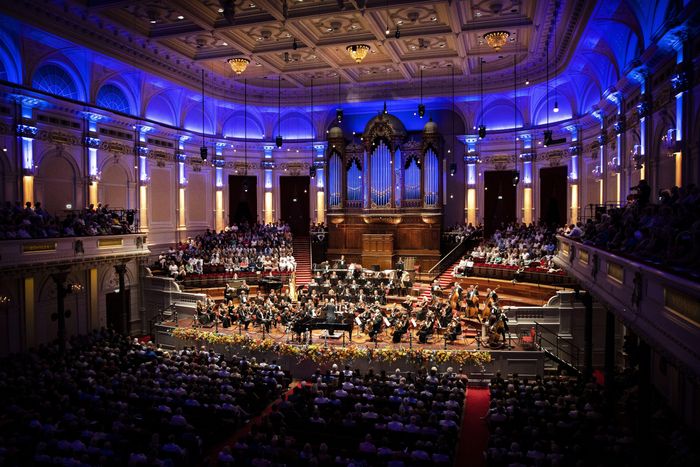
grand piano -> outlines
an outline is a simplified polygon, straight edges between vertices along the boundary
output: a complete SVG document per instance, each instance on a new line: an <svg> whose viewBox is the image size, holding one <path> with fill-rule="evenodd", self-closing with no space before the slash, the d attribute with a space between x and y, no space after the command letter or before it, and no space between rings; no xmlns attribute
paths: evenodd
<svg viewBox="0 0 700 467"><path fill-rule="evenodd" d="M311 343L312 337L311 332L315 330L324 330L336 332L334 331L348 332L349 340L352 341L352 335L354 324L351 319L347 319L346 322L329 322L321 318L313 318L309 321L296 323L293 329L294 332L299 335L306 332L309 332L309 338L308 342Z"/></svg>

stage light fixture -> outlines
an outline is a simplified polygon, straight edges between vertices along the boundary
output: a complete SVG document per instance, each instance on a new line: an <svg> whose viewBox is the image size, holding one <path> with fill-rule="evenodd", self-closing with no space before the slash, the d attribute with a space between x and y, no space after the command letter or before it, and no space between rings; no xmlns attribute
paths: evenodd
<svg viewBox="0 0 700 467"><path fill-rule="evenodd" d="M453 163L450 164L449 170L450 176L454 176L457 172L457 164L453 162Z"/></svg>
<svg viewBox="0 0 700 467"><path fill-rule="evenodd" d="M315 178L316 174L316 166L312 165L309 170L310 178Z"/></svg>
<svg viewBox="0 0 700 467"><path fill-rule="evenodd" d="M202 161L206 161L208 156L208 150L206 146L202 146L201 148L200 146L200 156L202 160Z"/></svg>
<svg viewBox="0 0 700 467"><path fill-rule="evenodd" d="M557 100L556 99L554 104L553 111L553 112L557 113L559 112L559 108Z"/></svg>
<svg viewBox="0 0 700 467"><path fill-rule="evenodd" d="M339 109L336 110L336 116L338 124L342 123L343 117L343 110L339 108Z"/></svg>
<svg viewBox="0 0 700 467"><path fill-rule="evenodd" d="M478 135L479 139L484 139L486 136L486 126L484 125L480 125L478 128Z"/></svg>
<svg viewBox="0 0 700 467"><path fill-rule="evenodd" d="M401 35L400 30L398 25L397 25L395 33L395 38L398 39L399 39Z"/></svg>
<svg viewBox="0 0 700 467"><path fill-rule="evenodd" d="M283 137L280 135L278 135L275 140L276 147L279 149L280 148L282 148L283 144Z"/></svg>

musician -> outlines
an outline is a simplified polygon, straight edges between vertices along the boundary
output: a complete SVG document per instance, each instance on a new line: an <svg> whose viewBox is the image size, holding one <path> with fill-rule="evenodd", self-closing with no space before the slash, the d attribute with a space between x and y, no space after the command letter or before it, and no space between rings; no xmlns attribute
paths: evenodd
<svg viewBox="0 0 700 467"><path fill-rule="evenodd" d="M225 286L224 295L224 299L225 303L229 303L228 302L233 300L235 291L229 284L230 283L226 283Z"/></svg>
<svg viewBox="0 0 700 467"><path fill-rule="evenodd" d="M394 331L392 337L392 343L400 343L402 336L408 332L409 326L410 320L409 322L409 317L407 313L402 313L398 318L394 325Z"/></svg>
<svg viewBox="0 0 700 467"><path fill-rule="evenodd" d="M489 288L487 288L486 299L491 301L495 303L498 303L499 298L496 292L496 289L492 290Z"/></svg>
<svg viewBox="0 0 700 467"><path fill-rule="evenodd" d="M239 318L239 322L243 325L246 332L252 320L251 308L250 310L248 303L244 303L243 305L239 306L238 310Z"/></svg>
<svg viewBox="0 0 700 467"><path fill-rule="evenodd" d="M407 271L403 271L400 275L399 286L399 296L406 296L408 290L411 286L410 275Z"/></svg>
<svg viewBox="0 0 700 467"><path fill-rule="evenodd" d="M418 333L419 338L419 342L424 344L428 342L427 341L429 335L433 334L434 330L435 322L435 316L433 312L429 311L426 316L426 318L422 323Z"/></svg>
<svg viewBox="0 0 700 467"><path fill-rule="evenodd" d="M250 290L250 286L247 284L245 280L243 280L238 290L239 296L243 294L248 295Z"/></svg>
<svg viewBox="0 0 700 467"><path fill-rule="evenodd" d="M434 298L441 298L443 294L443 291L437 279L435 279L432 284L431 289L431 297Z"/></svg>
<svg viewBox="0 0 700 467"><path fill-rule="evenodd" d="M376 307L372 316L371 321L371 326L369 332L370 342L377 342L377 337L381 330L383 322L383 316L379 308Z"/></svg>
<svg viewBox="0 0 700 467"><path fill-rule="evenodd" d="M345 260L344 255L341 255L341 256L337 263L337 269L341 270L345 270L347 268Z"/></svg>
<svg viewBox="0 0 700 467"><path fill-rule="evenodd" d="M268 304L263 306L257 309L257 318L261 326L266 333L270 333L271 326L273 319L273 315L271 309Z"/></svg>
<svg viewBox="0 0 700 467"><path fill-rule="evenodd" d="M326 322L331 323L335 323L336 321L336 311L337 311L334 299L332 298L331 298L325 307L325 312Z"/></svg>
<svg viewBox="0 0 700 467"><path fill-rule="evenodd" d="M450 322L447 327L446 335L446 339L450 342L455 342L461 333L461 322L459 316L455 315Z"/></svg>
<svg viewBox="0 0 700 467"><path fill-rule="evenodd" d="M456 293L457 295L458 300L461 300L462 298L463 289L459 281L455 281L453 288L453 293Z"/></svg>
<svg viewBox="0 0 700 467"><path fill-rule="evenodd" d="M479 294L478 289L478 285L470 285L470 286L467 293L467 301L473 303L474 303L475 299L479 300L478 299Z"/></svg>

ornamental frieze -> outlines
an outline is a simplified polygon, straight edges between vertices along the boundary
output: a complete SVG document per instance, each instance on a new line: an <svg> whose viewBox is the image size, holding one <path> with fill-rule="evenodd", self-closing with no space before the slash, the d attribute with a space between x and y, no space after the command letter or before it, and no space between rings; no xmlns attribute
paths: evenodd
<svg viewBox="0 0 700 467"><path fill-rule="evenodd" d="M46 141L50 142L54 144L61 145L76 146L81 145L79 139L75 136L64 132L56 131L40 130L36 138L41 141Z"/></svg>
<svg viewBox="0 0 700 467"><path fill-rule="evenodd" d="M127 154L132 153L132 147L119 142L113 141L105 141L101 143L99 150L116 154L114 155L120 154Z"/></svg>

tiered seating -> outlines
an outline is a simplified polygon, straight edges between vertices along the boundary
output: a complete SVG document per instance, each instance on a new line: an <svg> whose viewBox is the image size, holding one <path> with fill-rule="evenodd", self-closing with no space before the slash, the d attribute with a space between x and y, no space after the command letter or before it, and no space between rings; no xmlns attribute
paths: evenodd
<svg viewBox="0 0 700 467"><path fill-rule="evenodd" d="M3 421L0 427L0 465L164 465L193 465L199 462L204 449L229 435L283 392L291 380L279 367L254 363L237 357L229 359L209 351L191 349L167 353L106 331L71 339L69 351L62 356L56 346L42 348L39 352L13 357L2 362L0 377L0 411Z"/></svg>
<svg viewBox="0 0 700 467"><path fill-rule="evenodd" d="M363 463L370 465L388 465L392 462L403 465L451 465L462 416L466 380L450 371L440 375L435 368L423 375L397 372L391 375L368 373L363 375L346 367L344 372L332 371L323 374L319 371L295 390L284 402L273 408L273 412L245 439L226 449L219 458L219 465L261 465L269 463L291 465L345 465Z"/></svg>

